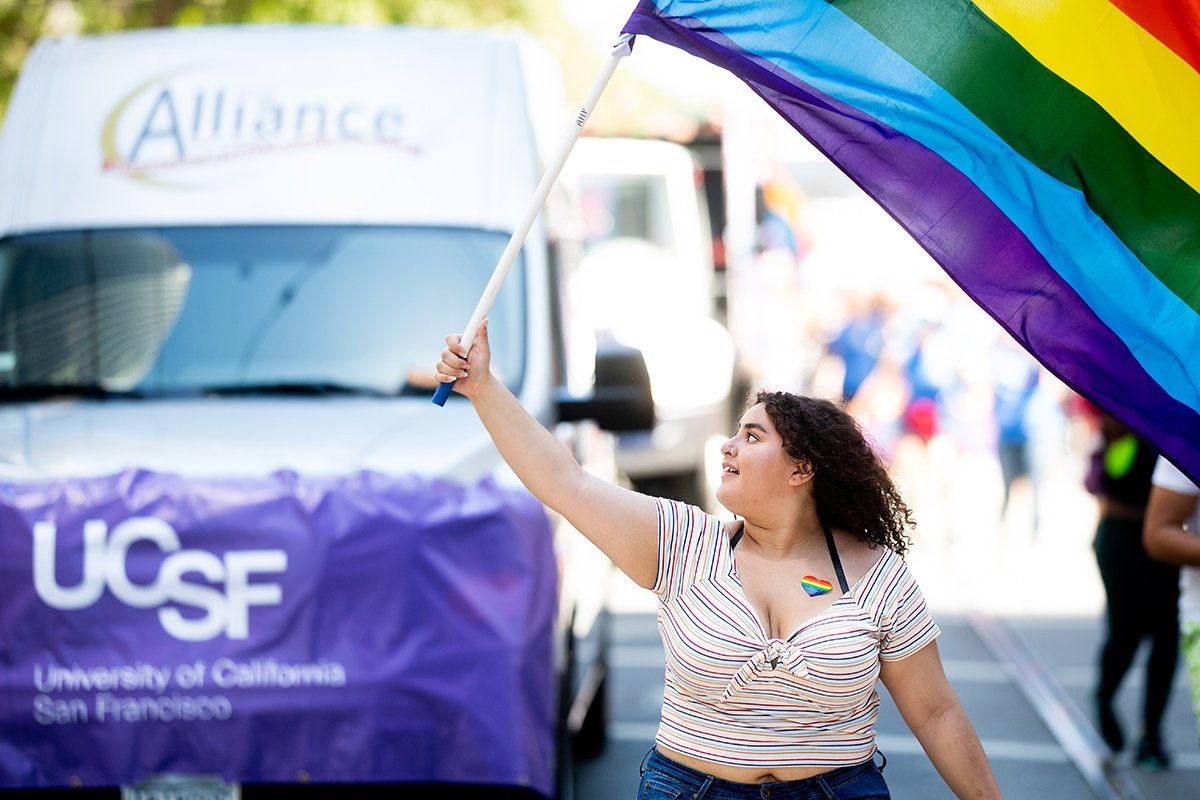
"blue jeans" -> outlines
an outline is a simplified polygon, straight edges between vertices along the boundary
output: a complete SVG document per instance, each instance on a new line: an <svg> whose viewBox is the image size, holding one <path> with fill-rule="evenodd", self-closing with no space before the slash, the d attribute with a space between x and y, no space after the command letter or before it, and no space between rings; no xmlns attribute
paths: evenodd
<svg viewBox="0 0 1200 800"><path fill-rule="evenodd" d="M757 784L727 781L707 774L663 756L656 748L652 748L641 761L638 800L890 800L890 794L882 774L886 761L882 753L883 765L876 767L873 758L856 765L837 768L810 778Z"/></svg>

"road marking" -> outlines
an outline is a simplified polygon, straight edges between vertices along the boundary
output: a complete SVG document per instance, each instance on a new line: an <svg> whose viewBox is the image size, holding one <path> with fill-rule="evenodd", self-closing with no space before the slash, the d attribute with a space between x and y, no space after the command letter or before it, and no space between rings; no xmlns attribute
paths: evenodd
<svg viewBox="0 0 1200 800"><path fill-rule="evenodd" d="M658 727L658 722L625 722L613 721L609 723L608 738L613 741L622 742L629 742L644 741L648 745L656 739Z"/></svg>
<svg viewBox="0 0 1200 800"><path fill-rule="evenodd" d="M1010 681L1006 672L1002 666L992 661L965 660L959 659L943 659L942 663L947 677L951 682L971 683L1006 684Z"/></svg>
<svg viewBox="0 0 1200 800"><path fill-rule="evenodd" d="M1070 665L1050 668L1051 673L1059 684L1066 688L1075 688L1090 689L1094 688L1097 682L1097 670L1095 666ZM1145 662L1140 660L1133 663L1128 674L1122 683L1122 687L1140 688L1144 684L1145 668ZM1172 690L1187 692L1190 688L1185 670L1179 669L1176 674Z"/></svg>
<svg viewBox="0 0 1200 800"><path fill-rule="evenodd" d="M1144 800L1144 795L1134 781L1114 767L1106 747L1096 731L1084 714L1022 639L1003 622L978 612L972 612L968 617L972 629L997 660L1003 664L1013 683L1053 735L1099 800Z"/></svg>
<svg viewBox="0 0 1200 800"><path fill-rule="evenodd" d="M625 668L655 668L662 669L664 665L664 654L661 646L650 646L620 645L611 647L610 656L610 664L614 669Z"/></svg>
<svg viewBox="0 0 1200 800"><path fill-rule="evenodd" d="M989 759L1062 764L1069 763L1069 759L1061 747L1055 744L1039 744L1015 740L985 739L981 741ZM610 723L608 735L613 742L644 742L648 746L656 739L658 727L657 722L615 721ZM877 734L875 743L885 755L925 755L918 741L913 736Z"/></svg>
<svg viewBox="0 0 1200 800"><path fill-rule="evenodd" d="M1007 674L1002 665L992 661L944 659L942 663L948 676L952 681L1003 684L1008 682ZM660 670L664 668L664 655L661 646L622 645L613 647L610 654L610 665L614 668L654 668Z"/></svg>
<svg viewBox="0 0 1200 800"><path fill-rule="evenodd" d="M958 659L943 659L942 663L949 679L953 682L1001 684L1009 683L1009 678L1004 666L993 661ZM611 663L614 668L648 668L661 669L665 666L662 646L650 645L623 645L612 648ZM1095 686L1098 674L1094 666L1070 665L1049 669L1055 680L1061 687L1075 689L1089 689ZM1134 688L1140 687L1144 680L1144 664L1136 661L1122 685ZM1190 688L1184 670L1178 670L1174 684L1174 690L1186 692Z"/></svg>
<svg viewBox="0 0 1200 800"><path fill-rule="evenodd" d="M1059 764L1067 764L1071 762L1061 747L1054 743L1038 743L1016 740L983 738L981 743L989 760L1005 760ZM915 755L924 756L925 752L914 736L907 735L876 734L876 745L884 754Z"/></svg>
<svg viewBox="0 0 1200 800"><path fill-rule="evenodd" d="M1200 752L1186 752L1174 755L1173 769L1200 770Z"/></svg>

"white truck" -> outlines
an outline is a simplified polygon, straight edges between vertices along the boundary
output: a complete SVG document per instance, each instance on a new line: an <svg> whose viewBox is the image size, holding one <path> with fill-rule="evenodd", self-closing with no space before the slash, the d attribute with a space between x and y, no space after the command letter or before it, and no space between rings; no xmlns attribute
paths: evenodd
<svg viewBox="0 0 1200 800"><path fill-rule="evenodd" d="M705 474L705 448L714 437L729 435L732 395L736 354L728 330L715 319L711 235L699 188L698 167L685 147L668 141L615 138L581 138L566 166L578 179L585 224L584 250L579 291L589 300L585 313L599 336L643 350L651 378L657 420L654 429L620 435L617 464L644 489L702 505L714 506L713 477Z"/></svg>
<svg viewBox="0 0 1200 800"><path fill-rule="evenodd" d="M525 36L485 32L292 26L180 29L41 41L27 59L0 135L0 790L120 786L158 796L227 797L281 784L339 784L339 797L362 785L403 784L409 793L451 783L486 784L496 796L569 796L570 736L594 749L603 734L607 558L529 496L502 462L468 403L456 395L443 409L430 404L441 338L465 322L540 175L542 155L569 123L551 60ZM599 347L567 306L576 271L569 203L557 194L531 233L490 317L494 369L590 470L617 479L610 433L652 425L653 406L643 359L629 348ZM587 635L589 658L577 664L575 643Z"/></svg>

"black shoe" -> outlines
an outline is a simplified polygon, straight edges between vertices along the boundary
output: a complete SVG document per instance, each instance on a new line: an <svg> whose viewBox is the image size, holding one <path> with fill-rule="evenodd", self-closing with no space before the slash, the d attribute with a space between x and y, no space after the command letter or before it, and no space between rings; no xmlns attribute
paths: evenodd
<svg viewBox="0 0 1200 800"><path fill-rule="evenodd" d="M1121 752L1124 748L1125 740L1120 722L1116 715L1111 703L1097 698L1096 702L1097 716L1100 732L1105 743L1114 754Z"/></svg>
<svg viewBox="0 0 1200 800"><path fill-rule="evenodd" d="M1161 771L1171 768L1171 757L1163 748L1160 740L1142 737L1137 744L1135 761L1139 767L1148 771Z"/></svg>

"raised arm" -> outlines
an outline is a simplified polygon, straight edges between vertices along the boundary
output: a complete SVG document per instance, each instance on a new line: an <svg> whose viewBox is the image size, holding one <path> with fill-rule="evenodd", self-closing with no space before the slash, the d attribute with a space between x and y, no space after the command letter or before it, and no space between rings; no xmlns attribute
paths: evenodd
<svg viewBox="0 0 1200 800"><path fill-rule="evenodd" d="M447 346L437 366L439 383L455 380L454 391L469 398L502 457L530 492L545 504L561 514L643 589L653 587L657 571L657 512L654 499L609 483L585 472L559 441L525 410L504 384L490 374L490 350L485 319L468 354L463 351L457 334L446 337Z"/></svg>

